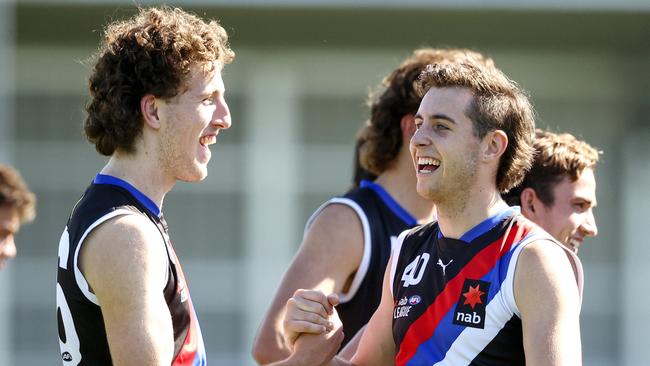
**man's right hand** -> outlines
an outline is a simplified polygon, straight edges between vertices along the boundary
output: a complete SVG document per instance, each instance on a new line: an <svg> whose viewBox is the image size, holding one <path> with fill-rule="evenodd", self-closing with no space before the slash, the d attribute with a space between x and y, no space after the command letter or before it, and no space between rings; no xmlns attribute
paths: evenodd
<svg viewBox="0 0 650 366"><path fill-rule="evenodd" d="M317 290L304 290L300 289L295 291L293 297L288 300L285 309L285 315L283 323L284 331L283 333L287 346L291 349L299 336L304 333L317 335L325 333L330 333L334 330L340 329L342 325L334 308L339 302L338 296L335 294L326 295L322 292Z"/></svg>

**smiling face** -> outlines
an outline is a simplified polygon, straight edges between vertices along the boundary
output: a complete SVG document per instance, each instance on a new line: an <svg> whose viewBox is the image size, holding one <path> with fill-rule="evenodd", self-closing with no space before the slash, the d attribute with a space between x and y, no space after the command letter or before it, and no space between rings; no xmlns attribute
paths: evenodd
<svg viewBox="0 0 650 366"><path fill-rule="evenodd" d="M463 200L463 197L475 183L478 166L478 152L481 141L475 136L473 123L465 113L473 99L473 93L468 88L449 87L441 88L433 87L425 94L415 118L416 131L411 140L410 149L417 176L417 190L420 195L438 204L452 200Z"/></svg>
<svg viewBox="0 0 650 366"><path fill-rule="evenodd" d="M552 188L553 204L549 206L540 203L537 207L542 207L534 212L536 218L533 220L569 249L577 253L580 246L583 242L585 237L598 235L593 210L596 205L596 183L593 169L586 167L575 182L567 175Z"/></svg>
<svg viewBox="0 0 650 366"><path fill-rule="evenodd" d="M6 205L0 206L0 269L4 268L7 261L14 258L17 252L14 240L14 236L18 231L20 227L20 219L18 213L14 207Z"/></svg>
<svg viewBox="0 0 650 366"><path fill-rule="evenodd" d="M211 71L201 65L193 66L184 91L170 100L165 101L160 100L158 112L161 121L159 150L161 167L176 179L184 181L198 181L204 179L207 175L207 165L211 156L209 145L215 144L219 130L229 128L231 124L230 111L224 98L225 88L221 73L221 66L215 62Z"/></svg>

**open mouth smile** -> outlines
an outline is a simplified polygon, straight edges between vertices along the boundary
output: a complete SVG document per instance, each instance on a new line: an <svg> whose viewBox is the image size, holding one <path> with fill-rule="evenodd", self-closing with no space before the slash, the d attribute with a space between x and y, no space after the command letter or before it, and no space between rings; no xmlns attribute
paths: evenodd
<svg viewBox="0 0 650 366"><path fill-rule="evenodd" d="M428 174L426 173L431 173L437 169L440 165L440 161L437 159L432 158L428 157L418 157L417 160L417 173Z"/></svg>
<svg viewBox="0 0 650 366"><path fill-rule="evenodd" d="M202 136L199 141L201 145L206 146L208 146L216 143L216 135L204 135L206 136Z"/></svg>

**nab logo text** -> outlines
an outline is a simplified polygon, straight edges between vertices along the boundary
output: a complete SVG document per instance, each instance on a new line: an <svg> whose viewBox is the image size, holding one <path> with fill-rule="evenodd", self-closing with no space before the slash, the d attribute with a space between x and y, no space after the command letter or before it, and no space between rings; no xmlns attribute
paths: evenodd
<svg viewBox="0 0 650 366"><path fill-rule="evenodd" d="M456 317L455 322L462 323L469 323L477 325L482 323L482 317L475 312L470 313L472 314L467 313L463 313L459 312L460 313L456 313Z"/></svg>

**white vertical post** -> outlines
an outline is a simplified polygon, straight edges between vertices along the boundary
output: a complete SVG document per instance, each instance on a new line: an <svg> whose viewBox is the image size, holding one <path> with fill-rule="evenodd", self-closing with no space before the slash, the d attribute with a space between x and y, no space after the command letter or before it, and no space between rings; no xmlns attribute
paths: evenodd
<svg viewBox="0 0 650 366"><path fill-rule="evenodd" d="M14 130L13 97L15 88L14 71L14 22L14 3L10 0L0 0L0 162L9 163L13 161L13 139L15 135Z"/></svg>
<svg viewBox="0 0 650 366"><path fill-rule="evenodd" d="M242 166L244 173L244 199L245 221L243 225L245 247L244 280L241 303L246 317L243 332L245 347L241 365L254 364L250 355L250 348L255 334L296 245L298 206L297 198L298 176L299 130L297 89L295 72L287 63L287 58L259 55L259 61L247 69L247 95L249 108L240 123L246 132L244 140Z"/></svg>
<svg viewBox="0 0 650 366"><path fill-rule="evenodd" d="M650 315L647 311L650 307L650 294L648 290L648 279L650 279L650 267L647 263L650 259L650 237L647 232L650 221L650 192L648 188L650 184L650 148L647 143L650 139L650 130L637 128L629 133L624 144L622 187L623 208L621 221L622 243L612 243L612 245L620 245L623 252L621 284L623 288L623 297L617 302L621 305L623 325L621 343L621 352L624 366L633 366L647 364L648 360L648 338L647 331L650 327Z"/></svg>
<svg viewBox="0 0 650 366"><path fill-rule="evenodd" d="M10 0L0 0L0 163L13 163L14 116L12 103L15 88L14 75L14 25L14 3ZM13 365L11 332L12 334L11 316L13 301L13 283L12 266L11 262L4 270L0 271L0 366L6 366Z"/></svg>

